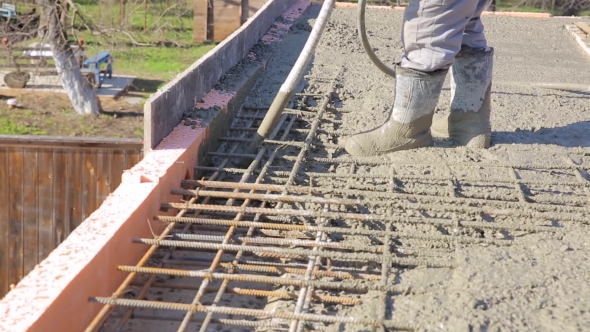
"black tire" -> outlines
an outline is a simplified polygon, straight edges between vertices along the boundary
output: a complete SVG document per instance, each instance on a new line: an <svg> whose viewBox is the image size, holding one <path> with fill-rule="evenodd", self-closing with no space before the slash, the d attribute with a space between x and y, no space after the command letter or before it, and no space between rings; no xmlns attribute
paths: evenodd
<svg viewBox="0 0 590 332"><path fill-rule="evenodd" d="M21 72L22 73L14 72L10 72L4 76L4 81L8 87L16 89L20 89L25 88L26 85L30 79L30 75L29 73Z"/></svg>

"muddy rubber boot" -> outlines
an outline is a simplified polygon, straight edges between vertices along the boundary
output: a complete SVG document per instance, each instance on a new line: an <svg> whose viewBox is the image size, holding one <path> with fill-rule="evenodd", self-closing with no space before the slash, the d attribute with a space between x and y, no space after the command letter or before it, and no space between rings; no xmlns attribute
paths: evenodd
<svg viewBox="0 0 590 332"><path fill-rule="evenodd" d="M431 131L438 137L449 137L459 145L475 148L488 148L491 143L491 126L490 122L491 104L491 91L493 64L493 48L481 49L474 49L464 47L457 56L451 71L451 107L450 114L434 121Z"/></svg>
<svg viewBox="0 0 590 332"><path fill-rule="evenodd" d="M345 144L345 151L354 156L372 156L381 155L397 151L429 146L433 145L432 137L429 129L432 123L432 118L448 69L428 73L397 67L395 98L388 120L378 128L356 134L348 138Z"/></svg>

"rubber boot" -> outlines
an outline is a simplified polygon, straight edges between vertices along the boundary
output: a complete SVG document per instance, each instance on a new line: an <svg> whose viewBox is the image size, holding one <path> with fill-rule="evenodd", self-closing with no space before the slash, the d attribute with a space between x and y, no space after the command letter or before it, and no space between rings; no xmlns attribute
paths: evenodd
<svg viewBox="0 0 590 332"><path fill-rule="evenodd" d="M492 73L493 69L493 48L477 49L463 47L457 56L451 70L451 105L450 114L434 121L431 131L438 137L450 137L456 144L473 148L488 148L491 143L491 126L490 122Z"/></svg>
<svg viewBox="0 0 590 332"><path fill-rule="evenodd" d="M448 69L440 70L431 73L427 73L405 68L396 67L396 82L395 99L389 117L386 122L377 128L354 135L348 138L345 144L345 151L354 156L372 156L381 155L397 151L430 146L434 145L429 129L432 123L432 117L441 92Z"/></svg>

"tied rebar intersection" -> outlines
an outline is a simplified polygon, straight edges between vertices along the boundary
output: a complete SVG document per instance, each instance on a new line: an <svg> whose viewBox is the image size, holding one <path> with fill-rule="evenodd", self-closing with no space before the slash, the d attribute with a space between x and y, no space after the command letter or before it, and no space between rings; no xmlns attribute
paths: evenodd
<svg viewBox="0 0 590 332"><path fill-rule="evenodd" d="M184 180L172 193L179 196L179 201L163 204L161 209L175 212L174 216L158 215L153 221L167 223L164 232L152 238L128 239L149 249L136 266L118 266L128 276L112 297L95 297L90 300L104 306L86 331L116 331L149 326L158 330L191 331L321 331L344 325L356 325L386 330L412 330L418 326L398 320L387 304L392 297L402 297L421 292L398 284L395 277L418 266L433 269L452 269L457 267L456 250L478 246L516 246L521 235L541 232L556 233L571 223L586 223L590 193L589 176L583 163L587 156L584 151L557 165L519 165L506 162L478 162L448 163L393 162L386 158L352 159L334 140L345 134L338 95L341 74L330 80L309 75L307 89L293 98L293 107L286 110L272 133L246 168L236 166L244 155L238 152L246 145L267 109L257 105L243 106L218 152L210 152L212 165L195 167L200 179ZM366 294L378 291L381 311L361 316L350 314L355 307L363 309Z"/></svg>

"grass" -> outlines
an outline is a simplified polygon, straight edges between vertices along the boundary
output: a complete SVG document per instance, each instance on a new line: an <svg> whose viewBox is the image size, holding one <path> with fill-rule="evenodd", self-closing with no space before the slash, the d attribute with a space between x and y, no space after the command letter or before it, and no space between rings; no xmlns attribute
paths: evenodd
<svg viewBox="0 0 590 332"><path fill-rule="evenodd" d="M98 5L96 0L75 0L76 7L90 25L98 29L93 33L87 30L85 24L77 17L75 23L77 31L75 36L68 30L69 37L73 45L79 37L84 38L87 57L102 51L110 51L114 59L113 67L115 75L126 75L138 77L136 84L138 92L147 94L152 93L191 65L216 45L212 43L204 44L193 44L192 39L193 17L192 8L184 8L180 6L173 6L167 10L164 2L149 3L147 13L144 17L144 7L140 4L128 4L125 9L125 25L120 29L119 20L119 5L110 6ZM30 4L20 4L16 6L20 12L28 12L32 8ZM19 46L24 46L41 40L29 40ZM142 46L136 44L150 44L158 46ZM148 29L144 31L144 18ZM122 30L126 33L114 32L118 29ZM97 34L98 30L106 32ZM75 13L71 8L71 14Z"/></svg>
<svg viewBox="0 0 590 332"><path fill-rule="evenodd" d="M501 4L502 5L497 5L496 10L499 11L523 12L540 13L549 13L553 15L560 15L560 10L557 9L552 11L549 9L543 9L535 7L529 6L527 6L515 7L511 5Z"/></svg>
<svg viewBox="0 0 590 332"><path fill-rule="evenodd" d="M13 117L5 117L0 119L0 135L45 135L46 132L33 125L25 125L21 124Z"/></svg>
<svg viewBox="0 0 590 332"><path fill-rule="evenodd" d="M113 68L116 74L129 75L152 81L151 84L142 85L140 80L138 88L141 92L152 93L188 67L216 45L212 44L192 44L192 35L193 18L192 11L187 8L175 7L168 9L157 3L148 3L148 13L144 16L144 9L142 5L127 5L123 30L131 36L121 33L110 33L114 38L94 35L88 30L81 30L80 36L87 42L89 55L104 50L108 50L113 54L114 60ZM87 0L77 0L78 9L90 23L103 29L119 28L119 6L100 6ZM167 42L169 47L159 46L141 47L132 43L155 44ZM171 42L182 45L183 47L170 46ZM144 32L144 22L148 28Z"/></svg>

